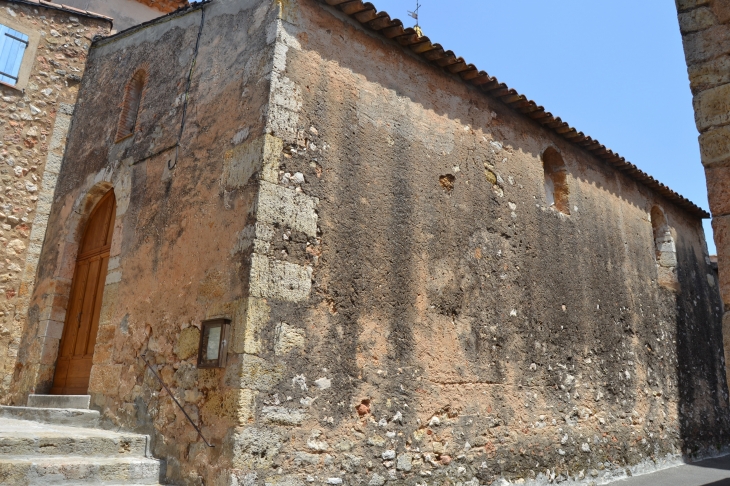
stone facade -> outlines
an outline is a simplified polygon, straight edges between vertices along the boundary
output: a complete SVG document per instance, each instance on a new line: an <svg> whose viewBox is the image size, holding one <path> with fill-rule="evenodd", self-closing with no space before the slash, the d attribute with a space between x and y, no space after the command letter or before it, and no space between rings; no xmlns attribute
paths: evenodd
<svg viewBox="0 0 730 486"><path fill-rule="evenodd" d="M314 0L215 0L93 43L55 195L13 384L12 402L23 403L28 393L48 391L53 371L53 337L38 335L47 319L63 323L80 237L95 202L113 188L117 211L89 392L108 425L151 434L155 456L167 460L168 480L181 484L255 485L354 484L491 484L499 479L539 484L570 478L587 484L720 451L730 438L730 424L721 331L721 303L703 235L700 210L661 194L587 150L420 58L330 6ZM195 366L202 320L230 318L232 327L226 368L201 369ZM134 135L115 142L125 88L140 69L148 73ZM215 448L208 448L141 360L145 355Z"/></svg>
<svg viewBox="0 0 730 486"><path fill-rule="evenodd" d="M676 0L680 28L682 35L691 89L693 95L696 125L700 134L699 139L701 158L707 181L709 203L713 218L714 237L717 250L721 294L724 302L730 302L730 0ZM730 314L726 312L723 318L723 329L725 353L730 353Z"/></svg>
<svg viewBox="0 0 730 486"><path fill-rule="evenodd" d="M37 266L54 190L66 144L66 139L91 41L95 36L107 34L111 28L111 21L100 16L82 14L64 9L31 5L26 2L0 1L0 23L29 36L29 43L24 55L17 86L0 83L0 177L3 189L0 198L0 244L4 253L0 282L0 403L7 402L9 389L16 363L21 337L28 313L28 303L35 281ZM39 336L59 336L60 328L45 320L38 330ZM47 349L52 355L56 349ZM51 364L56 357L50 356Z"/></svg>

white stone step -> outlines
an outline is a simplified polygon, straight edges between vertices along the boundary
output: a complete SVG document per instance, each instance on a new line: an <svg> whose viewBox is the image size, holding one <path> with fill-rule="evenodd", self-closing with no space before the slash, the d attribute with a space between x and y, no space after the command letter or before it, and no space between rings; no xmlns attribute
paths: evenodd
<svg viewBox="0 0 730 486"><path fill-rule="evenodd" d="M7 455L22 456L57 456L61 455L110 457L115 456L130 456L145 457L147 453L148 438L144 435L129 433L118 433L113 431L46 424L29 421L0 418L0 459Z"/></svg>
<svg viewBox="0 0 730 486"><path fill-rule="evenodd" d="M25 407L5 406L0 406L0 418L23 420L39 422L43 423L79 427L96 427L99 423L100 415L98 411L92 410Z"/></svg>
<svg viewBox="0 0 730 486"><path fill-rule="evenodd" d="M51 456L47 457L39 456L30 457L24 456L0 456L0 484L22 486L83 485L87 484L102 485L127 484L153 485L158 484L161 478L162 465L161 461L142 457L111 458L106 457L66 456Z"/></svg>
<svg viewBox="0 0 730 486"><path fill-rule="evenodd" d="M89 409L90 403L90 395L46 395L32 394L28 396L27 407L44 408L80 409Z"/></svg>

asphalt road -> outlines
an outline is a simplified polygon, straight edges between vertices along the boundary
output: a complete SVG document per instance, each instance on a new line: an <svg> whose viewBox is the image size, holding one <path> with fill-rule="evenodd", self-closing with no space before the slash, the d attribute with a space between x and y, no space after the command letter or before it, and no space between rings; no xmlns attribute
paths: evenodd
<svg viewBox="0 0 730 486"><path fill-rule="evenodd" d="M730 486L730 455L719 458L711 459L695 463L682 465L653 473L634 477L612 483L616 486L667 486Z"/></svg>

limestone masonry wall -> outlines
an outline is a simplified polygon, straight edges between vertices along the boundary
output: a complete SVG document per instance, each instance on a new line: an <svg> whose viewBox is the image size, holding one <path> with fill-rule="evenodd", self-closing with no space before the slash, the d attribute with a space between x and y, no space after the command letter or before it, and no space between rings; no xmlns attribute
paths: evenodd
<svg viewBox="0 0 730 486"><path fill-rule="evenodd" d="M0 22L29 36L29 45L25 53L23 67L28 69L27 78L18 88L0 83L0 178L2 190L0 197L0 243L3 255L0 273L0 403L8 403L10 386L16 367L21 338L28 314L28 302L34 285L38 261L54 190L66 144L66 138L90 44L94 36L109 33L111 22L57 10L8 1L0 1ZM37 331L39 335L60 338L62 324L51 322L45 315ZM44 358L55 360L55 356Z"/></svg>
<svg viewBox="0 0 730 486"><path fill-rule="evenodd" d="M682 35L691 89L693 94L696 125L700 134L699 139L702 161L707 179L708 195L718 259L720 286L723 302L730 302L730 0L676 0L680 28ZM730 352L730 315L726 312L723 318L724 347L726 355Z"/></svg>
<svg viewBox="0 0 730 486"><path fill-rule="evenodd" d="M311 293L306 301L289 297L272 303L259 357L285 370L279 384L261 391L257 405L257 436L267 438L266 446L254 444L241 433L238 462L244 480L252 467L266 483L302 484L310 479L321 483L488 484L500 478L541 482L554 478L600 481L682 454L695 457L728 443L728 402L720 324L721 306L699 221L592 156L450 76L408 55L397 43L371 33L314 0L301 0L285 11L280 28L281 43L286 45L281 94L272 88L272 105L281 107L269 121L269 132L282 141L280 185L295 187L316 201L319 246L304 248L305 235L289 227L276 230L269 257L313 268ZM567 170L568 216L548 205L541 156L551 146L561 155ZM654 207L661 207L667 226L651 219Z"/></svg>
<svg viewBox="0 0 730 486"><path fill-rule="evenodd" d="M227 378L225 369L196 369L200 321L212 317L232 317L236 333L229 349L242 353L247 304L255 197L258 185L252 176L264 150L264 127L274 38L267 40L277 9L268 2L238 0L211 4L203 9L197 7L160 21L157 25L137 28L93 44L52 212L30 313L31 317L51 312L62 324L79 243L86 219L100 197L113 188L117 201L116 220L89 390L93 407L103 411L106 422L153 435L153 454L167 460L168 476L181 484L198 484L224 473L221 444L232 427L248 423L250 394ZM32 337L41 322L30 320L21 349L23 368L14 381L14 403L24 403L27 392L49 390L56 358L45 360ZM126 85L140 68L148 73L134 136L114 144ZM216 448L207 448L139 358L145 353Z"/></svg>
<svg viewBox="0 0 730 486"><path fill-rule="evenodd" d="M53 374L53 340L37 338L45 315L63 323L81 231L95 203L111 188L117 200L117 215L89 391L108 425L151 434L153 455L168 460L167 479L177 484L302 486L308 484L480 485L501 480L537 484L569 479L594 484L635 471L717 452L728 443L730 428L721 329L721 303L699 220L578 147L413 55L316 0L215 0L93 44L56 190L13 383L12 402L23 403L28 393L48 390ZM218 316L233 321L227 366L219 369L196 368L201 321ZM135 135L115 143L125 86L141 68L147 73ZM145 354L215 448L207 448L139 358Z"/></svg>

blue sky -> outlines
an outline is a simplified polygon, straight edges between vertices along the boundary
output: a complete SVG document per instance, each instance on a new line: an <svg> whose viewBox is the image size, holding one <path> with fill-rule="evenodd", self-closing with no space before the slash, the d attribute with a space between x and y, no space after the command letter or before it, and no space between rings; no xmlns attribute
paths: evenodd
<svg viewBox="0 0 730 486"><path fill-rule="evenodd" d="M578 129L598 140L645 171L703 208L708 209L704 173L701 165L691 97L674 2L670 0L450 0L420 0L422 4L419 21L425 35L533 100ZM416 0L373 0L374 5L410 26L415 22L406 13L415 8ZM705 225L710 253L716 252L708 219Z"/></svg>

